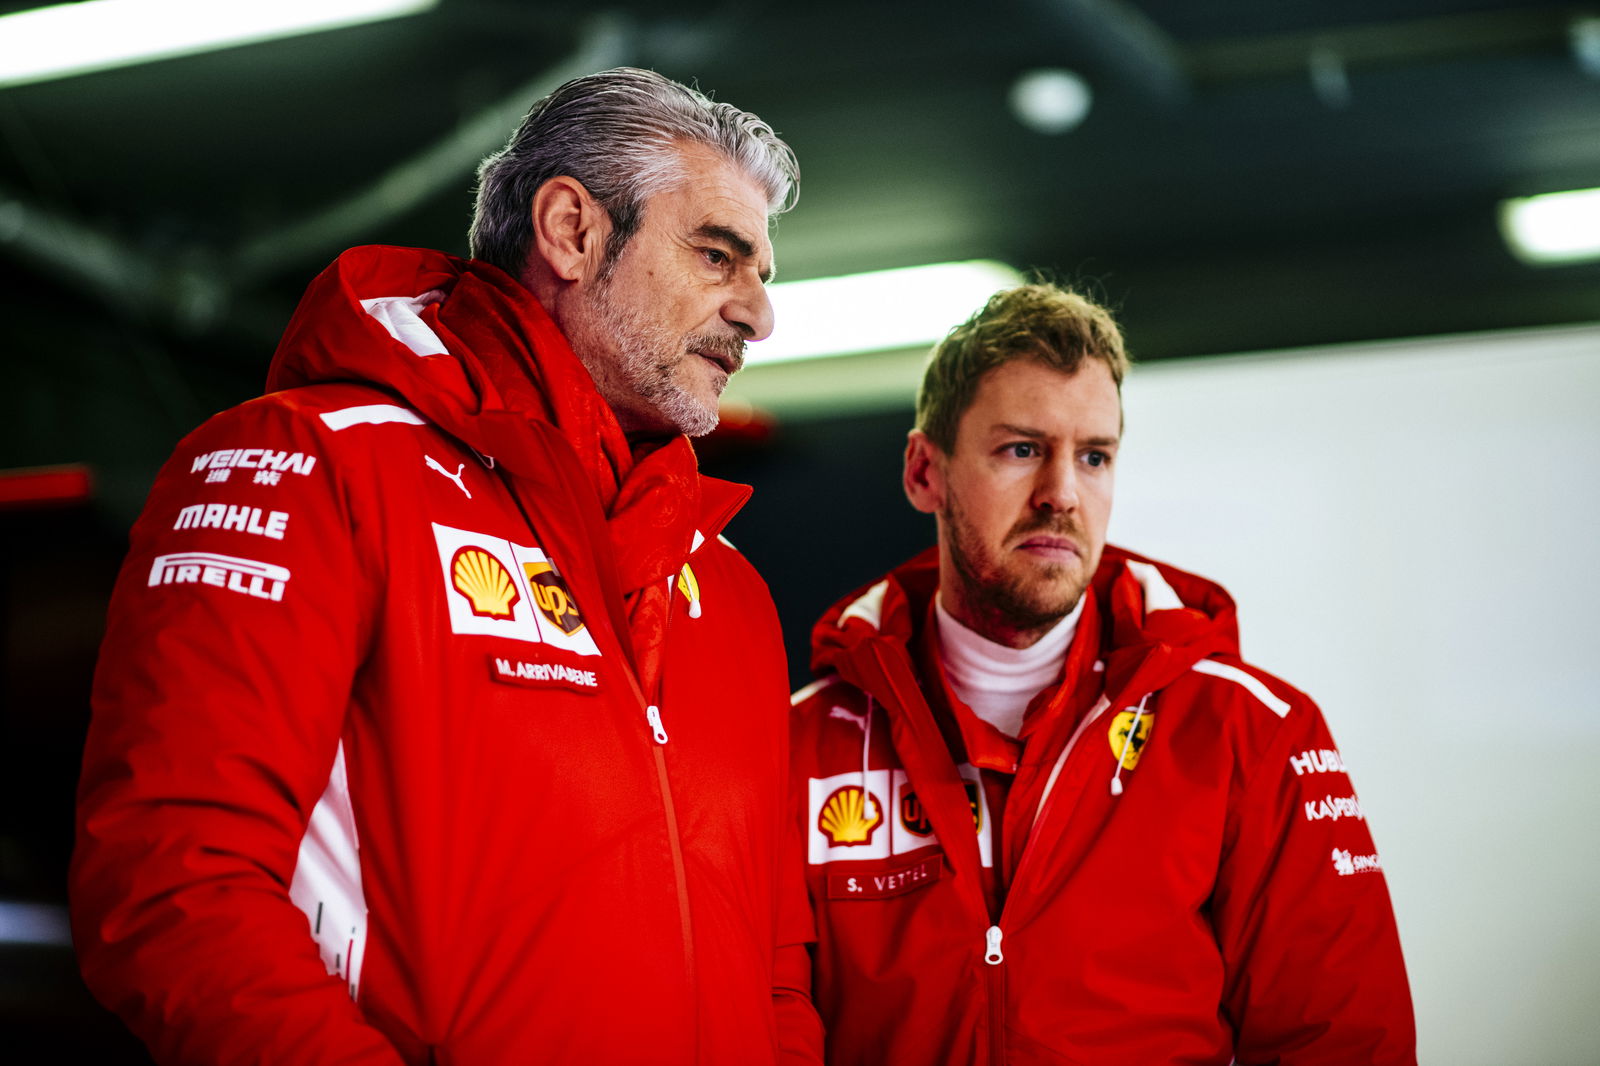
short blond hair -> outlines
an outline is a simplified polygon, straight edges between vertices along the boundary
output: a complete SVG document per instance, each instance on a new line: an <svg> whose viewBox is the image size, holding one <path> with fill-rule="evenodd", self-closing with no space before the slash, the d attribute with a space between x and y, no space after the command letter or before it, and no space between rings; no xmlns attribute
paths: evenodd
<svg viewBox="0 0 1600 1066"><path fill-rule="evenodd" d="M1087 358L1106 364L1119 390L1130 363L1119 328L1109 311L1073 291L1048 283L1032 283L998 292L966 321L953 329L935 349L925 371L916 406L916 427L947 455L953 452L959 421L972 402L983 375L1017 358L1033 358L1066 374L1076 373Z"/></svg>

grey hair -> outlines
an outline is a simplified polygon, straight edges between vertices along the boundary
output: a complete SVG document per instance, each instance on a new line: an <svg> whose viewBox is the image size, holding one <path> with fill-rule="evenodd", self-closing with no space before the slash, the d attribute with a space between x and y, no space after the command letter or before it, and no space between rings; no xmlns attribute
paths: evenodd
<svg viewBox="0 0 1600 1066"><path fill-rule="evenodd" d="M749 175L766 193L771 216L790 210L798 196L799 167L793 151L763 120L652 71L621 67L569 80L531 108L505 147L480 164L474 215L469 232L471 255L521 277L532 244L531 201L536 190L549 179L564 175L577 179L608 212L613 228L604 253L608 268L638 229L648 197L674 185L683 175L679 148L688 143L708 146Z"/></svg>

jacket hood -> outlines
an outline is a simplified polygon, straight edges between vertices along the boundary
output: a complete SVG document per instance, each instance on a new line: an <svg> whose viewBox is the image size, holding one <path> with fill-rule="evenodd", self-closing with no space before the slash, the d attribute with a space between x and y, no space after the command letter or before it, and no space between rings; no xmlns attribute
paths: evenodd
<svg viewBox="0 0 1600 1066"><path fill-rule="evenodd" d="M612 464L609 480L617 481L631 464L623 432L553 320L533 296L514 279L489 264L423 249L365 246L345 252L310 283L277 348L266 382L269 391L328 382L358 382L384 389L471 446L515 468L523 450L512 443L530 420L551 423L572 441L580 455L601 451Z"/></svg>
<svg viewBox="0 0 1600 1066"><path fill-rule="evenodd" d="M1235 601L1221 586L1207 579L1108 544L1087 592L1097 609L1090 615L1100 626L1100 658L1106 662L1106 692L1113 702L1136 702L1145 694L1157 691L1186 672L1195 662L1213 655L1239 655ZM909 645L938 588L938 549L931 547L875 583L856 590L833 605L817 622L812 631L812 672L819 677L833 672L850 673L846 664L866 643L882 639Z"/></svg>
<svg viewBox="0 0 1600 1066"><path fill-rule="evenodd" d="M591 550L606 558L593 577L599 598L628 613L628 627L647 633L667 610L666 580L678 575L692 549L717 534L749 496L749 488L701 476L689 440L680 434L652 450L633 451L617 420L553 319L524 286L488 263L421 249L369 246L350 249L314 279L294 313L275 354L266 385L271 391L321 383L358 383L380 388L477 452L486 465L504 470L529 516L546 511L564 515L575 539L562 554L576 568ZM539 530L547 539L566 536L559 522Z"/></svg>

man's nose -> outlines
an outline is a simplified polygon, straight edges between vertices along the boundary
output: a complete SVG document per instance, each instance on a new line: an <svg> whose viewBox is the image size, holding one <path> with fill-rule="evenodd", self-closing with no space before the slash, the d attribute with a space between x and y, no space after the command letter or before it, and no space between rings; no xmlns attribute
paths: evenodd
<svg viewBox="0 0 1600 1066"><path fill-rule="evenodd" d="M1076 470L1070 457L1052 457L1040 466L1031 502L1034 509L1061 513L1072 511L1078 506L1079 501Z"/></svg>
<svg viewBox="0 0 1600 1066"><path fill-rule="evenodd" d="M759 341L771 335L775 322L775 317L766 286L753 276L748 282L742 282L738 290L723 308L722 317L739 331L746 340Z"/></svg>

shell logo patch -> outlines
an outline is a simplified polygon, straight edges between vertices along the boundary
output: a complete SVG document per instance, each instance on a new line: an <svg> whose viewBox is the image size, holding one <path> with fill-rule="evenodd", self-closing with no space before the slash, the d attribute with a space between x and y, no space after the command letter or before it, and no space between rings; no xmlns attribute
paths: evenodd
<svg viewBox="0 0 1600 1066"><path fill-rule="evenodd" d="M877 798L865 792L857 785L847 785L834 791L823 804L817 824L832 846L854 846L872 843L872 835L883 822L882 807Z"/></svg>
<svg viewBox="0 0 1600 1066"><path fill-rule="evenodd" d="M451 565L451 587L466 598L474 615L499 619L513 618L513 608L521 597L505 565L491 553L479 547L465 547L456 552Z"/></svg>
<svg viewBox="0 0 1600 1066"><path fill-rule="evenodd" d="M940 846L940 837L903 768L869 770L864 777L859 768L807 781L807 862L812 865L879 860L922 852ZM975 805L974 818L981 864L986 868L993 866L992 832L978 769L964 763L958 767L969 802ZM879 797L889 797L890 803L882 803Z"/></svg>
<svg viewBox="0 0 1600 1066"><path fill-rule="evenodd" d="M555 564L543 550L479 532L431 523L442 577L443 606L447 609L449 632L459 636L487 636L547 646L550 651L580 656L600 656L600 652ZM494 649L494 653L510 660L516 654L509 649ZM554 661L543 653L528 662ZM502 671L494 676L508 679Z"/></svg>
<svg viewBox="0 0 1600 1066"><path fill-rule="evenodd" d="M1108 740L1114 757L1118 758L1123 769L1132 770L1136 767L1153 727L1153 712L1146 711L1142 715L1129 708L1115 716L1108 732Z"/></svg>
<svg viewBox="0 0 1600 1066"><path fill-rule="evenodd" d="M569 636L583 628L584 623L569 591L551 563L547 560L538 562L524 562L523 567L534 601L544 616Z"/></svg>

